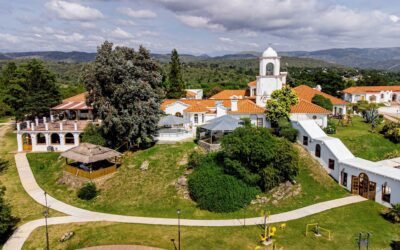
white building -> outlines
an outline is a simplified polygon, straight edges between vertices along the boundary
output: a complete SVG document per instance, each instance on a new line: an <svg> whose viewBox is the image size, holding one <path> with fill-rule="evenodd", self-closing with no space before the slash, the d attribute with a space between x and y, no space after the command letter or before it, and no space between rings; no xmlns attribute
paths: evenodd
<svg viewBox="0 0 400 250"><path fill-rule="evenodd" d="M342 91L343 93L343 99L348 102L355 103L359 101L367 101L371 103L396 103L396 104L400 102L400 86L359 86L357 87L351 87L346 89Z"/></svg>
<svg viewBox="0 0 400 250"><path fill-rule="evenodd" d="M368 199L373 200L386 206L390 206L390 204L400 203L400 159L392 159L378 162L374 162L355 157L339 139L327 136L317 124L312 120L303 120L305 121L293 122L294 127L299 130L298 138L298 142L305 147L314 158L318 160L327 172L342 186L354 194L360 195Z"/></svg>

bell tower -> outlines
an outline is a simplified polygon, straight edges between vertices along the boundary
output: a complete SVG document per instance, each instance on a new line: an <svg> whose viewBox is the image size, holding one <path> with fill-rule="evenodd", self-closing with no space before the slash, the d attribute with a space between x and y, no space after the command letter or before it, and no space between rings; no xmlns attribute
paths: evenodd
<svg viewBox="0 0 400 250"><path fill-rule="evenodd" d="M259 60L259 76L257 76L256 85L256 103L258 106L265 107L267 101L270 97L273 91L280 89L286 84L286 80L287 72L280 72L280 58L277 53L273 48L269 47L263 53Z"/></svg>

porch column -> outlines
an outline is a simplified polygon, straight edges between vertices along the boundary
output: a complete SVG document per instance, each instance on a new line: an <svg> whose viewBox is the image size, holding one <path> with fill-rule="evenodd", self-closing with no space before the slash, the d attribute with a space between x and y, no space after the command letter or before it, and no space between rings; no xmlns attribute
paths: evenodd
<svg viewBox="0 0 400 250"><path fill-rule="evenodd" d="M54 122L54 115L52 113L50 116L50 121L53 122Z"/></svg>
<svg viewBox="0 0 400 250"><path fill-rule="evenodd" d="M27 129L30 129L30 121L28 120L26 121Z"/></svg>
<svg viewBox="0 0 400 250"><path fill-rule="evenodd" d="M19 123L17 123L17 131L20 131L21 129L21 124Z"/></svg>
<svg viewBox="0 0 400 250"><path fill-rule="evenodd" d="M64 133L60 133L59 135L60 141L60 145L62 149L63 150L64 150L65 142L65 134Z"/></svg>
<svg viewBox="0 0 400 250"><path fill-rule="evenodd" d="M30 134L31 138L32 147L32 151L36 151L37 149L36 150L37 142L37 135L35 134Z"/></svg>
<svg viewBox="0 0 400 250"><path fill-rule="evenodd" d="M79 139L79 135L81 134L77 133L75 133L73 134L74 138L74 145L77 146L78 146L80 142Z"/></svg>
<svg viewBox="0 0 400 250"><path fill-rule="evenodd" d="M22 152L23 150L23 144L22 135L21 133L17 133L17 138L18 152Z"/></svg>
<svg viewBox="0 0 400 250"><path fill-rule="evenodd" d="M46 146L50 146L51 144L51 142L50 133L45 133L44 136L45 134Z"/></svg>

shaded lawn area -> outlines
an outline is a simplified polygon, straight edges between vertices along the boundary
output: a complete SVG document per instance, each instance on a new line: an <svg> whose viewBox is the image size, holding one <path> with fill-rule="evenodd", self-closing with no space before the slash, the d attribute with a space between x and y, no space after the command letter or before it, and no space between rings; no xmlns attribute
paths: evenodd
<svg viewBox="0 0 400 250"><path fill-rule="evenodd" d="M277 227L276 240L278 248L289 249L358 249L356 241L359 232L371 232L370 249L391 249L390 244L394 241L400 241L400 225L391 223L383 219L379 213L385 208L372 201L367 201L334 209L319 214L288 222L285 230L279 229L279 224L271 225ZM73 224L49 226L51 249L75 249L92 246L119 244L129 244L144 245L169 249L174 249L171 239L177 239L177 226L142 225L98 222L82 224ZM244 227L181 227L181 243L182 249L254 249L259 242L259 236L262 232L262 228L257 226L248 226ZM45 245L44 236L44 228L42 227L33 232L22 249L43 249ZM320 226L332 231L332 240L322 237L315 237L311 232L306 238L305 229L307 223L320 223ZM67 231L74 231L75 235L69 241L61 243L57 240Z"/></svg>
<svg viewBox="0 0 400 250"><path fill-rule="evenodd" d="M98 197L91 201L83 201L76 197L76 189L56 182L62 174L62 167L66 161L59 159L59 154L55 153L27 154L30 164L38 184L52 196L69 204L90 210L116 214L163 217L175 217L177 207L182 209L184 218L239 218L260 216L263 209L274 213L286 211L324 201L343 197L349 195L346 191L334 182L318 164L301 147L297 147L301 152L300 173L296 181L301 184L301 193L294 197L288 197L280 201L275 205L270 202L266 204L249 205L244 209L231 213L215 213L198 209L193 201L184 199L182 194L177 192L175 184L179 176L183 175L186 168L187 157L197 146L191 142L172 145L156 145L151 148L131 153L125 156L124 163L113 177L100 186L101 191ZM149 163L149 169L144 172L140 170L140 166L146 159Z"/></svg>
<svg viewBox="0 0 400 250"><path fill-rule="evenodd" d="M345 127L337 126L337 133L330 136L339 138L349 149L355 156L373 161L377 161L385 159L385 155L392 152L396 150L400 150L400 144L396 144L385 138L379 132L381 127L377 128L375 133L370 132L370 124L365 123L361 117L354 116L353 119L353 125L349 125Z"/></svg>

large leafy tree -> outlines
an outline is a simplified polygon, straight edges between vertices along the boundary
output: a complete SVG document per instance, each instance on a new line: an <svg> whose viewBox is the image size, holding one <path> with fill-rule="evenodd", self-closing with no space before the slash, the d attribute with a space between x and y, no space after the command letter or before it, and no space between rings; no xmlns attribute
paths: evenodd
<svg viewBox="0 0 400 250"><path fill-rule="evenodd" d="M178 53L176 49L173 49L171 53L170 69L168 77L167 87L167 91L166 92L167 98L178 99L185 96L185 89L186 87L182 77L182 74L181 65Z"/></svg>
<svg viewBox="0 0 400 250"><path fill-rule="evenodd" d="M61 96L57 85L56 84L55 75L46 68L41 61L35 59L17 66L13 62L6 66L2 73L1 79L2 83L5 88L4 102L13 109L17 120L21 120L25 118L32 119L35 117L47 116L49 113L49 108L58 104L61 100Z"/></svg>
<svg viewBox="0 0 400 250"><path fill-rule="evenodd" d="M290 112L292 106L298 104L299 101L297 95L293 89L289 87L283 87L282 89L276 90L271 94L271 99L267 101L266 110L267 108L266 115L267 118L275 127L280 119L289 119Z"/></svg>
<svg viewBox="0 0 400 250"><path fill-rule="evenodd" d="M327 110L331 111L333 107L331 100L321 95L316 94L312 99L312 103L313 103L317 105L326 109Z"/></svg>
<svg viewBox="0 0 400 250"><path fill-rule="evenodd" d="M151 58L149 53L144 47L140 47L138 51L127 47L116 47L113 50L113 44L107 41L98 48L96 60L85 69L83 79L89 94L87 102L93 106L95 116L103 120L101 130L109 145L118 148L128 148L144 145L152 140L152 136L156 131L158 121L161 114L160 106L163 96L160 71L158 64Z"/></svg>
<svg viewBox="0 0 400 250"><path fill-rule="evenodd" d="M258 186L264 191L269 190L283 181L288 180L293 180L298 172L298 154L291 143L285 139L272 136L268 129L248 126L234 130L231 134L224 136L221 144L225 171L227 173L235 176L252 186Z"/></svg>

